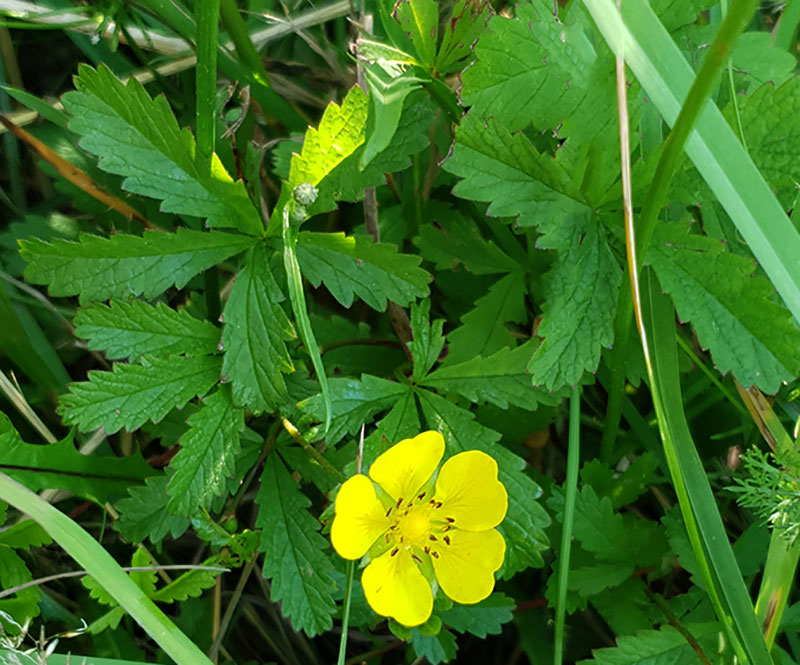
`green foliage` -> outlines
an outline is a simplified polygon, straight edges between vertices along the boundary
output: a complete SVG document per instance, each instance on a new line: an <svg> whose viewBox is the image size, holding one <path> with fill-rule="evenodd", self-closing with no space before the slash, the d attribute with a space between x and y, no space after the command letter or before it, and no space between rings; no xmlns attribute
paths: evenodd
<svg viewBox="0 0 800 665"><path fill-rule="evenodd" d="M450 609L438 614L444 624L450 628L460 633L468 633L484 639L487 634L499 634L502 630L502 625L511 621L515 604L513 600L501 593L494 593L486 599L475 605L470 606L460 605L455 605Z"/></svg>
<svg viewBox="0 0 800 665"><path fill-rule="evenodd" d="M63 396L60 401L59 410L66 422L76 424L82 431L93 430L103 426L108 433L114 433L123 427L129 431L135 430L148 420L159 422L172 408L182 408L192 397L205 395L219 379L221 367L220 359L212 356L171 356L164 358L156 356L141 356L141 364L115 364L112 372L100 371L89 372L89 381L71 384L69 393Z"/></svg>
<svg viewBox="0 0 800 665"><path fill-rule="evenodd" d="M213 497L223 494L225 477L232 476L236 458L240 449L239 435L245 424L243 411L235 407L232 401L230 388L223 385L205 399L203 407L188 420L189 429L181 440L181 449L170 465L174 472L169 481L167 492L171 498L167 508L174 513L188 515L207 506Z"/></svg>
<svg viewBox="0 0 800 665"><path fill-rule="evenodd" d="M244 265L236 280L223 313L224 325L221 345L225 352L222 373L232 383L234 403L256 411L273 410L287 399L287 391L283 374L295 370L285 343L296 337L293 326L286 316L280 304L285 298L274 277L265 248L259 245L249 251L244 260Z"/></svg>
<svg viewBox="0 0 800 665"><path fill-rule="evenodd" d="M95 304L78 312L74 322L76 336L88 339L88 349L103 350L108 358L135 360L143 354L165 356L176 353L191 355L208 355L216 352L220 337L218 329L208 322L196 319L184 310L174 310L159 302L152 306L138 300L126 301L112 301L109 306Z"/></svg>
<svg viewBox="0 0 800 665"><path fill-rule="evenodd" d="M121 518L115 522L115 528L131 543L141 543L147 539L154 543L160 543L167 534L177 539L188 527L190 522L187 518L169 513L166 506L166 492L169 479L167 475L161 474L146 479L143 485L129 487L128 492L129 496L119 502L117 506Z"/></svg>
<svg viewBox="0 0 800 665"><path fill-rule="evenodd" d="M333 598L334 585L331 580L332 565L329 557L323 552L328 543L318 533L319 523L306 511L310 503L291 476L282 462L273 454L267 458L256 502L261 506L256 523L263 530L259 549L264 555L263 573L272 583L272 599L282 604L282 612L291 619L294 627L313 635L329 629L332 625L331 617L335 609Z"/></svg>
<svg viewBox="0 0 800 665"><path fill-rule="evenodd" d="M82 235L78 243L62 240L47 242L34 239L21 242L21 254L28 263L25 273L29 281L36 284L48 284L50 295L57 296L79 295L82 304L91 301L142 295L146 298L153 298L172 286L182 288L198 273L250 247L254 241L249 237L220 232L206 233L179 228L176 233L146 232L142 237L119 234L106 238L90 235Z"/></svg>
<svg viewBox="0 0 800 665"><path fill-rule="evenodd" d="M387 299L405 306L414 299L428 294L429 275L419 267L420 259L411 255L397 254L394 246L374 242L367 236L348 237L343 234L301 232L298 237L297 255L300 266L304 274L315 287L323 282L333 296L345 307L351 307L355 294L376 310L385 311Z"/></svg>
<svg viewBox="0 0 800 665"><path fill-rule="evenodd" d="M102 504L124 494L129 486L138 484L154 472L138 455L123 459L113 457L89 456L82 455L77 451L71 438L50 445L37 445L25 443L4 414L0 414L0 470L32 490L53 489L63 489Z"/></svg>
<svg viewBox="0 0 800 665"><path fill-rule="evenodd" d="M188 130L181 130L164 97L151 98L133 77L126 86L120 82L108 67L93 68L83 65L75 79L76 91L66 94L63 99L66 110L71 114L70 129L81 136L81 147L100 157L99 167L111 173L126 176L122 186L131 192L162 200L161 209L167 212L206 218L208 227L235 228L251 235L258 235L263 227L242 183L234 183L217 157L213 159L210 174L204 174L199 167L194 139Z"/></svg>
<svg viewBox="0 0 800 665"><path fill-rule="evenodd" d="M676 224L659 226L647 257L657 272L662 288L672 296L681 319L692 322L702 345L709 349L720 372L731 371L746 388L755 384L764 391L775 393L781 382L796 376L800 369L800 332L792 322L790 312L772 300L773 287L765 278L751 275L755 267L751 261L726 252L724 245L713 239L697 235L690 235L685 227Z"/></svg>

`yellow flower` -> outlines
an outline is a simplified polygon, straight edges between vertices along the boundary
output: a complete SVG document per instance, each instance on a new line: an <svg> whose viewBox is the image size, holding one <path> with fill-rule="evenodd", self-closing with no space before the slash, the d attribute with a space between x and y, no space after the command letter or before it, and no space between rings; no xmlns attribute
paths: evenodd
<svg viewBox="0 0 800 665"><path fill-rule="evenodd" d="M507 511L507 492L497 477L497 464L493 458L481 451L468 451L454 455L443 464L434 482L432 477L443 456L445 444L441 433L429 431L398 443L379 456L369 469L369 477L360 474L347 479L337 495L331 535L334 548L345 559L358 560L370 551L372 556L362 575L362 583L367 601L378 614L392 618L407 626L421 625L432 615L433 591L429 580L434 575L442 591L454 601L464 604L476 603L491 595L495 581L494 574L502 564L505 552L505 540L495 528L501 523Z"/></svg>

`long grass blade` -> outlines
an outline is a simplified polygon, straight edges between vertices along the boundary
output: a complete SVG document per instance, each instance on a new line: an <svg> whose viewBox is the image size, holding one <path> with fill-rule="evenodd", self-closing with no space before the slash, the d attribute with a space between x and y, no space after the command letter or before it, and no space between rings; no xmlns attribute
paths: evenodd
<svg viewBox="0 0 800 665"><path fill-rule="evenodd" d="M107 591L178 665L210 665L211 661L205 655L183 632L179 630L128 576L105 549L75 522L23 486L0 472L0 499L31 517L84 569Z"/></svg>

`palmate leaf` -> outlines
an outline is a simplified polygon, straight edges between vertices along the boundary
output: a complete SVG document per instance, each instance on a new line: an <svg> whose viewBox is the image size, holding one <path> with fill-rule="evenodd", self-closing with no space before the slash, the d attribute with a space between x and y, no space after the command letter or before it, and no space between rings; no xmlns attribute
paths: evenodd
<svg viewBox="0 0 800 665"><path fill-rule="evenodd" d="M424 635L414 628L412 634L411 643L418 658L431 665L437 665L451 661L456 657L458 649L455 637L452 633L445 628L442 628L437 635Z"/></svg>
<svg viewBox="0 0 800 665"><path fill-rule="evenodd" d="M256 501L260 508L255 522L262 531L260 549L264 554L263 575L272 581L272 600L282 603L282 613L291 618L293 627L312 636L330 629L332 625L332 616L336 609L333 597L335 587L331 577L334 569L325 551L329 544L319 533L319 522L307 512L310 503L275 452L267 457Z"/></svg>
<svg viewBox="0 0 800 665"><path fill-rule="evenodd" d="M152 596L152 601L166 603L183 602L190 598L197 598L201 596L203 591L214 586L217 577L222 574L219 570L192 569L185 572L168 584L155 591ZM215 557L203 562L203 565L212 566L219 565Z"/></svg>
<svg viewBox="0 0 800 665"><path fill-rule="evenodd" d="M524 472L525 461L498 443L500 434L482 426L474 420L474 415L444 398L425 390L417 390L417 396L429 428L442 432L446 442L448 456L467 450L480 450L494 457L498 463L500 480L508 491L508 512L500 528L507 543L506 557L500 574L505 579L530 566L542 567L543 563L541 552L550 547L544 530L550 523L550 518L537 501L542 489Z"/></svg>
<svg viewBox="0 0 800 665"><path fill-rule="evenodd" d="M408 387L400 383L364 374L360 380L356 379L334 378L329 380L331 395L331 424L325 436L326 442L331 446L349 434L354 434L365 423L369 422L372 416L393 406L408 391ZM325 416L325 405L321 394L317 394L299 404L300 408L318 420L323 420Z"/></svg>
<svg viewBox="0 0 800 665"><path fill-rule="evenodd" d="M603 228L595 218L584 224L576 223L571 225L572 233L568 249L560 254L554 266L548 274L544 312L537 333L544 340L535 353L529 365L534 385L556 390L564 386L577 385L585 370L594 371L599 363L602 346L610 346L613 341L614 317L622 273L608 246Z"/></svg>
<svg viewBox="0 0 800 665"><path fill-rule="evenodd" d="M57 296L79 295L81 303L112 298L125 298L142 295L146 298L153 298L172 286L182 288L193 276L246 249L254 244L255 240L246 236L219 232L200 232L179 228L175 234L147 230L141 237L117 234L107 238L84 234L77 243L63 240L46 242L36 239L22 241L20 253L28 263L25 274L29 281L36 284L47 284L50 295Z"/></svg>
<svg viewBox="0 0 800 665"><path fill-rule="evenodd" d="M88 349L93 350L103 350L108 358L133 360L142 354L167 355L180 353L190 355L207 355L216 353L220 335L219 330L210 322L196 319L184 310L177 311L159 302L151 305L139 300L133 300L129 302L114 300L109 306L98 304L79 310L74 320L76 336L88 339Z"/></svg>
<svg viewBox="0 0 800 665"><path fill-rule="evenodd" d="M110 435L123 427L129 431L135 430L148 420L159 422L172 408L182 408L192 397L205 395L219 380L221 368L221 359L217 357L194 357L172 356L164 358L153 356L142 356L141 364L131 365L116 363L112 371L89 371L89 381L71 384L69 392L60 398L58 411L67 423L77 425L83 432L103 427Z"/></svg>
<svg viewBox="0 0 800 665"><path fill-rule="evenodd" d="M429 292L430 275L419 267L420 257L399 253L394 245L373 242L368 236L347 236L342 233L327 233L301 232L298 237L297 256L303 273L315 287L323 283L337 300L345 307L350 307L356 294L373 308L380 311L386 310L387 298L403 306L416 298L427 296Z"/></svg>
<svg viewBox="0 0 800 665"><path fill-rule="evenodd" d="M81 455L76 449L72 441L68 439L50 445L32 445L24 442L4 414L0 414L0 470L24 485L32 491L47 489L63 489L90 500L103 504L125 494L128 488L139 484L155 472L138 455L122 458Z"/></svg>
<svg viewBox="0 0 800 665"><path fill-rule="evenodd" d="M317 128L310 127L306 133L302 151L292 159L287 186L291 189L302 183L309 183L315 186L339 164L356 150L365 140L364 130L366 122L368 105L366 96L357 84L349 92L340 106L330 102L325 111L322 120Z"/></svg>
<svg viewBox="0 0 800 665"><path fill-rule="evenodd" d="M468 606L455 604L450 610L438 612L438 615L444 624L450 628L460 633L469 633L478 637L483 638L490 634L494 635L502 633L502 625L511 621L516 604L513 599L502 593L495 593L477 604Z"/></svg>
<svg viewBox="0 0 800 665"><path fill-rule="evenodd" d="M531 376L526 368L535 348L531 342L515 348L506 348L486 357L478 357L465 362L440 367L421 381L421 385L445 392L455 392L474 402L487 401L503 408L507 408L509 404L532 410L540 403L553 404L558 401L558 397L554 397L544 390L533 388L531 384Z"/></svg>
<svg viewBox="0 0 800 665"><path fill-rule="evenodd" d="M639 632L636 636L628 636L618 638L616 647L594 650L594 659L581 661L578 665L654 665L658 663L668 663L672 665L695 665L698 661L698 655L685 636L671 626L666 625L659 630L648 630ZM711 623L689 624L684 627L699 643L706 653L715 653L715 645L721 630L718 624Z"/></svg>
<svg viewBox="0 0 800 665"><path fill-rule="evenodd" d="M189 429L180 441L180 450L169 465L174 471L167 488L170 499L166 508L171 512L188 516L202 508L206 508L213 498L223 493L227 479L233 475L235 459L240 450L240 433L244 428L244 412L232 403L230 387L221 384L217 391L205 399L203 407L188 419Z"/></svg>
<svg viewBox="0 0 800 665"><path fill-rule="evenodd" d="M421 64L429 68L433 67L436 56L438 38L439 14L439 4L433 0L401 0L395 4L394 16L406 33L410 36L419 60Z"/></svg>
<svg viewBox="0 0 800 665"><path fill-rule="evenodd" d="M100 157L99 167L103 170L126 177L122 186L129 191L162 200L161 209L166 212L207 218L207 226L235 228L251 235L262 235L263 227L260 217L248 197L243 183L233 181L217 157L213 156L210 175L203 173L198 167L195 142L189 129L181 130L164 97L151 98L135 78L123 85L105 65L96 69L83 65L75 79L76 91L65 94L63 100L66 110L73 115L68 127L81 136L80 146Z"/></svg>
<svg viewBox="0 0 800 665"><path fill-rule="evenodd" d="M115 529L129 542L137 544L149 539L152 543L157 544L169 534L173 538L177 538L189 527L189 519L182 516L169 514L166 507L168 499L166 491L169 477L163 473L146 479L145 484L128 488L128 497L119 501L116 505L120 517L115 523Z"/></svg>
<svg viewBox="0 0 800 665"><path fill-rule="evenodd" d="M673 297L680 319L692 322L701 344L710 350L715 363L722 373L731 371L745 387L755 385L766 392L775 393L783 381L788 381L800 374L800 331L793 325L789 311L772 299L773 287L766 278L752 275L755 265L748 259L728 253L718 240L688 233L688 228L679 224L661 224L657 229L646 260L653 265L663 289Z"/></svg>
<svg viewBox="0 0 800 665"><path fill-rule="evenodd" d="M296 337L294 329L280 304L285 298L274 278L268 259L266 248L258 244L247 253L242 270L238 275L223 313L224 325L221 345L225 352L222 374L231 381L234 404L244 406L256 412L274 410L287 400L287 391L283 374L295 371L285 342Z"/></svg>
<svg viewBox="0 0 800 665"><path fill-rule="evenodd" d="M421 381L428 373L439 357L444 346L445 340L442 332L444 320L436 320L429 325L429 315L431 304L430 299L425 299L419 304L412 305L411 312L411 325L413 333L413 340L408 344L413 360L413 378L415 382Z"/></svg>
<svg viewBox="0 0 800 665"><path fill-rule="evenodd" d="M485 295L475 301L475 307L461 318L462 324L447 335L450 343L444 363L448 365L470 361L476 356L487 356L505 347L515 345L515 341L505 324L509 322L523 322L527 316L525 305L525 276L522 270L515 270L493 284Z"/></svg>
<svg viewBox="0 0 800 665"><path fill-rule="evenodd" d="M516 217L518 226L536 226L544 219L562 219L572 215L586 215L589 209L567 171L556 159L540 153L524 133L513 133L496 118L483 119L472 110L462 120L456 131L456 139L451 155L443 168L463 179L452 189L455 195L469 200L489 202L488 215L496 217Z"/></svg>

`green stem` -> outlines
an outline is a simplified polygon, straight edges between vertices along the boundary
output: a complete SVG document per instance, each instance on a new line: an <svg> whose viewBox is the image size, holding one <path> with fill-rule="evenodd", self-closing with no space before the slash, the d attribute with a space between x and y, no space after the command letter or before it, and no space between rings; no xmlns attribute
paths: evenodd
<svg viewBox="0 0 800 665"><path fill-rule="evenodd" d="M345 665L346 652L350 614L352 587L355 569L355 561L347 561L345 594L343 604L343 613L342 628L337 665Z"/></svg>
<svg viewBox="0 0 800 665"><path fill-rule="evenodd" d="M205 0L197 3L196 10L197 29L196 104L197 160L202 169L210 175L212 156L215 150L216 118L217 51L218 28L220 0Z"/></svg>
<svg viewBox="0 0 800 665"><path fill-rule="evenodd" d="M580 455L580 386L575 386L572 390L570 397L569 432L563 524L559 562L557 602L556 607L554 657L554 665L562 665L563 656L567 589L568 585L569 567L577 490Z"/></svg>
<svg viewBox="0 0 800 665"><path fill-rule="evenodd" d="M291 422L283 416L280 416L281 422L287 432L303 449L306 453L326 471L335 482L340 483L346 481L346 476L332 465L315 447L308 442Z"/></svg>
<svg viewBox="0 0 800 665"><path fill-rule="evenodd" d="M319 348L313 332L308 314L301 273L295 251L297 232L290 219L290 212L293 202L289 201L283 208L283 217L284 264L286 272L291 305L297 322L299 326L301 338L310 357L319 382L326 410L325 433L329 430L331 418L331 399L329 387Z"/></svg>
<svg viewBox="0 0 800 665"><path fill-rule="evenodd" d="M245 23L234 0L221 0L220 10L223 23L233 43L240 60L248 67L264 86L270 87L269 79L261 57L251 39Z"/></svg>
<svg viewBox="0 0 800 665"><path fill-rule="evenodd" d="M731 51L738 36L747 26L760 0L734 0L729 11L725 17L682 106L673 128L667 138L648 191L638 225L637 236L637 253L640 268L653 234L659 213L666 203L669 186L686 142L699 116L706 104L716 80L717 75L726 57Z"/></svg>

